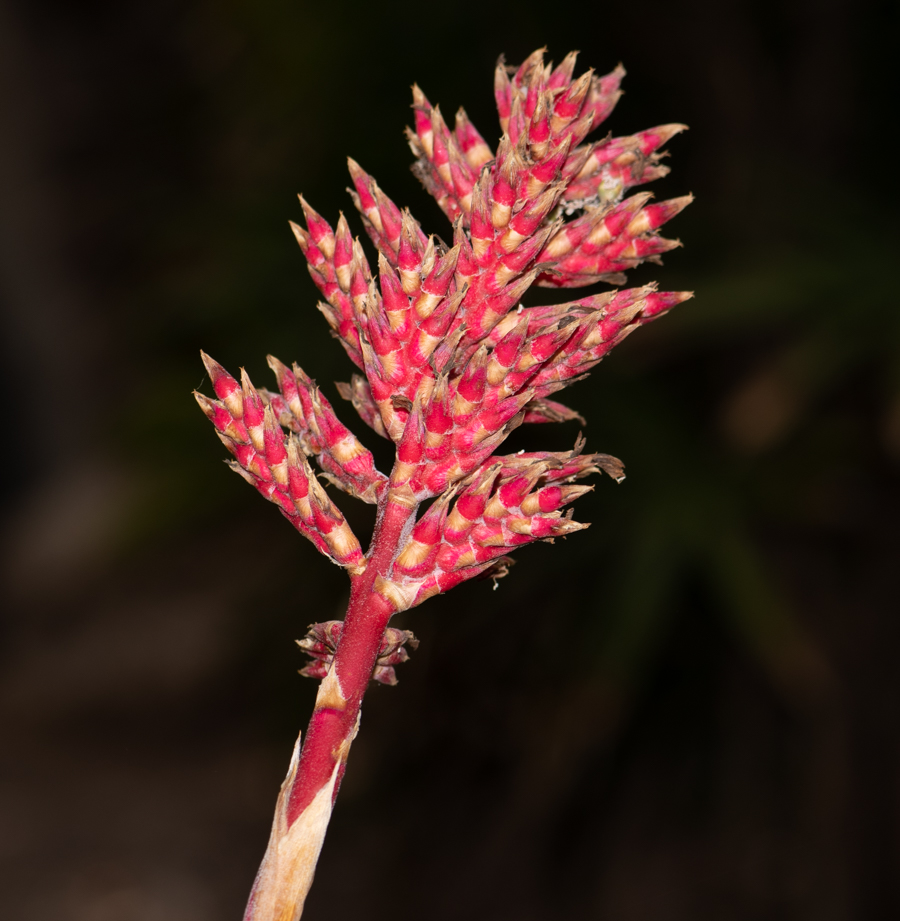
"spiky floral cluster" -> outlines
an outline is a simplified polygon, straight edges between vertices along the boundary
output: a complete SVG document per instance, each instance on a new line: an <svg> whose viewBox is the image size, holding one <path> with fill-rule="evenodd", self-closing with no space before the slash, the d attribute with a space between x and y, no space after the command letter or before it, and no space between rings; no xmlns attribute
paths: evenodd
<svg viewBox="0 0 900 921"><path fill-rule="evenodd" d="M338 388L369 426L396 444L396 462L389 477L375 469L372 455L337 418L329 402L302 370L269 358L280 392L256 389L244 373L240 382L204 355L217 400L196 396L234 458L231 466L279 507L299 531L356 580L365 572L369 558L312 470L312 456L329 482L384 511L394 504L415 511L425 499L435 501L404 529L389 566L373 575L373 590L397 612L479 574L504 575L509 549L583 529L563 508L588 489L573 481L602 469L621 479L622 465L610 456L551 452L498 456L494 452L517 425L581 418L549 397L583 376L629 333L691 295L659 292L654 286L603 292L564 304L524 308L520 301L530 286L579 287L602 281L621 285L624 271L679 245L656 231L691 201L689 196L651 205L649 192L625 197L626 191L666 174L659 148L684 126L671 124L627 137L584 142L611 112L620 95L621 67L601 78L590 71L574 79L574 53L554 69L538 51L516 69L497 64L495 94L503 134L495 153L460 109L452 131L419 89L414 87L414 130L406 129L416 161L413 170L453 224L452 247L425 233L407 209L401 211L358 164L349 160L353 200L378 254L377 276L342 215L334 228L301 197L306 226L291 225L324 301L318 306L360 373ZM308 650L325 659L325 633Z"/></svg>

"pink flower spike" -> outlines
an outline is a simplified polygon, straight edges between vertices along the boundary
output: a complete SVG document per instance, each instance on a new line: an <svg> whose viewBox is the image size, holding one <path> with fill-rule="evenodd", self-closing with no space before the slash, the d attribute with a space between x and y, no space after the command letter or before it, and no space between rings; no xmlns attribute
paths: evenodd
<svg viewBox="0 0 900 921"><path fill-rule="evenodd" d="M623 464L608 454L583 454L583 438L569 451L496 452L521 423L585 422L576 411L550 397L586 374L631 333L692 296L687 292L659 292L654 284L625 288L626 271L681 244L661 236L661 228L693 200L689 195L660 202L628 191L668 173L663 146L684 127L673 123L622 137L582 142L609 114L621 95L622 66L603 76L575 72L575 52L554 68L539 48L515 69L498 62L493 84L502 133L495 154L461 108L451 130L417 85L413 87L413 129L406 129L415 174L453 226L429 237L407 209L401 210L355 160L348 160L353 204L378 254L377 274L344 214L333 227L301 197L305 226L290 225L323 301L317 307L360 372L336 387L368 426L393 443L395 454L389 477L377 470L373 458L308 374L269 355L279 392L255 388L245 371L238 380L203 353L215 398L195 396L229 454L229 466L277 508L319 551L348 572L352 586L345 620L313 624L299 646L312 658L300 673L321 681L310 726L280 792L269 846L247 908L244 921L298 920L359 722L361 702L371 681L393 686L415 638L389 625L390 617L469 579L504 577L516 547L584 530L565 507L593 488L576 482L601 471L621 482ZM332 486L377 507L372 542L366 552L331 496ZM531 286L578 287L599 282L618 287L565 303L525 308L522 302Z"/></svg>

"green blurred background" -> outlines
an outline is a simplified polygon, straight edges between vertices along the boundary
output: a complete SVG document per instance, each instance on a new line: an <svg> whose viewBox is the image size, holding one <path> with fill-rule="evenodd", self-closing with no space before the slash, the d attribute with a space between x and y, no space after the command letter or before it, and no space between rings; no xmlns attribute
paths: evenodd
<svg viewBox="0 0 900 921"><path fill-rule="evenodd" d="M317 294L287 226L301 190L330 220L350 205L343 158L351 154L432 232L447 224L411 174L403 135L413 80L449 114L462 104L490 142L498 135L490 85L498 53L515 63L544 43L555 60L578 47L582 67L627 66L626 94L607 125L617 135L676 120L692 127L670 143L672 174L653 188L660 199L693 191L697 200L670 228L686 246L632 276L698 297L626 342L565 400L588 417L587 446L625 459L627 482L602 481L576 510L593 528L553 547L528 548L494 594L488 582L465 586L402 617L423 641L393 689L373 688L306 914L308 919L607 919L619 921L900 918L900 758L897 596L900 435L900 314L894 289L898 5L868 1L725 2L380 6L348 3L5 0L0 7L1 379L7 424L0 671L0 881L5 916L23 921L204 921L240 917L296 733L307 721L316 685L295 675L303 660L293 642L310 622L341 616L346 580L222 463L224 452L190 394L205 384L199 349L267 384L266 352L301 362L329 394L352 370L315 308ZM570 448L578 426L520 430L513 447ZM354 526L367 533L373 512L339 496ZM371 445L376 439L343 403L338 411Z"/></svg>

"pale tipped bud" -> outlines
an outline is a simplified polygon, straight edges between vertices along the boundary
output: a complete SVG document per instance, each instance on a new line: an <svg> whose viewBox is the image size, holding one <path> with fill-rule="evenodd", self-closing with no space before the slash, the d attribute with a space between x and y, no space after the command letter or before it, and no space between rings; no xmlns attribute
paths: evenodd
<svg viewBox="0 0 900 921"><path fill-rule="evenodd" d="M326 259L330 260L334 258L335 239L334 234L329 224L306 201L301 194L299 199L309 231L310 236Z"/></svg>
<svg viewBox="0 0 900 921"><path fill-rule="evenodd" d="M342 212L335 231L335 246L333 260L336 277L342 291L349 293L355 268L354 264L353 241L349 226Z"/></svg>
<svg viewBox="0 0 900 921"><path fill-rule="evenodd" d="M241 419L243 415L243 399L240 384L217 362L201 350L201 357L217 396L223 403L234 419Z"/></svg>
<svg viewBox="0 0 900 921"><path fill-rule="evenodd" d="M266 406L264 413L264 446L267 463L275 480L279 485L286 486L288 482L288 461L283 430L276 420L275 415L271 406Z"/></svg>
<svg viewBox="0 0 900 921"><path fill-rule="evenodd" d="M244 410L243 419L255 450L260 453L264 453L264 405L262 400L245 370L241 368L241 390Z"/></svg>

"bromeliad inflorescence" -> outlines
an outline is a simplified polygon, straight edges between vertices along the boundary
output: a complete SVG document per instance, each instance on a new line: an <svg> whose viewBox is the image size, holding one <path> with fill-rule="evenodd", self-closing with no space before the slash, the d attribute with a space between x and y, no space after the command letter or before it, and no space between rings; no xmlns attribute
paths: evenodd
<svg viewBox="0 0 900 921"><path fill-rule="evenodd" d="M562 304L524 308L520 301L530 286L622 285L625 271L679 245L656 231L690 202L691 195L652 205L650 193L625 194L667 173L660 148L685 126L668 125L620 138L584 141L610 113L620 96L621 66L602 78L589 71L574 79L575 53L554 68L538 50L519 67L496 66L494 91L503 134L494 152L460 109L452 131L417 86L413 90L414 130L407 129L416 174L453 224L452 247L425 233L408 210L400 210L358 164L349 160L353 200L378 254L377 275L342 215L334 228L301 197L306 226L291 225L322 297L319 308L360 373L337 387L367 425L396 444L396 460L389 476L376 469L372 455L338 419L329 401L300 367L269 358L279 392L256 388L244 372L239 381L203 354L217 400L195 394L234 459L230 466L280 508L293 525L351 577L351 597L345 621L313 625L300 645L314 658L302 673L322 680L305 744L298 745L279 798L270 843L248 904L246 920L299 919L370 679L395 684L394 665L405 660L413 635L387 626L391 616L475 576L505 576L513 548L581 530L565 507L591 488L575 481L602 470L621 480L623 465L610 455L582 453L582 439L571 452L496 453L508 434L521 423L544 423L581 418L551 396L582 377L628 334L692 295L645 287L609 290ZM320 481L311 460L330 484L378 507L375 531L367 553Z"/></svg>

